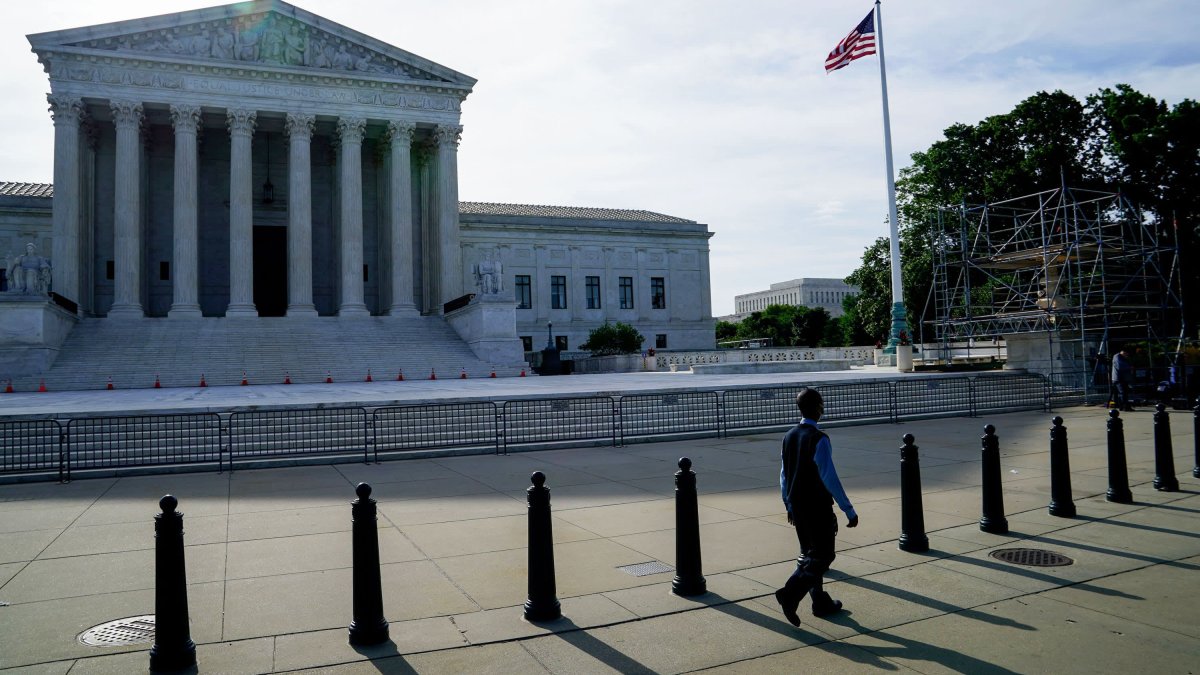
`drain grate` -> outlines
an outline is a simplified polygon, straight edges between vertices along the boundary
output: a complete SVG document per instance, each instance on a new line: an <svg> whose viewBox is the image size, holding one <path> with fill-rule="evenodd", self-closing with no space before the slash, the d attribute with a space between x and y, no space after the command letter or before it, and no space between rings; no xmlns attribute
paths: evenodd
<svg viewBox="0 0 1200 675"><path fill-rule="evenodd" d="M1010 549L1000 549L990 552L991 557L1001 561L1024 566L1051 567L1071 565L1074 561L1066 556L1049 550L1026 548L1014 548Z"/></svg>
<svg viewBox="0 0 1200 675"><path fill-rule="evenodd" d="M116 646L152 642L155 637L155 615L143 615L119 619L98 625L85 631L79 635L78 640L81 644L92 646Z"/></svg>
<svg viewBox="0 0 1200 675"><path fill-rule="evenodd" d="M658 561L651 561L649 562L621 566L617 566L616 569L631 575L638 577L664 573L673 572L675 568Z"/></svg>

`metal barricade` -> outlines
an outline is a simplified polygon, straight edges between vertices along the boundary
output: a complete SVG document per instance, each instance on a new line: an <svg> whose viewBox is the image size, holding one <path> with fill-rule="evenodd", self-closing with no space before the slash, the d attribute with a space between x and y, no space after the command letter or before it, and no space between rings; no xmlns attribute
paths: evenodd
<svg viewBox="0 0 1200 675"><path fill-rule="evenodd" d="M319 408L234 412L229 419L229 452L231 470L236 459L259 458L273 458L312 455L362 453L364 461L368 461L367 439L368 435L366 409L359 407Z"/></svg>
<svg viewBox="0 0 1200 675"><path fill-rule="evenodd" d="M139 466L220 462L222 436L219 416L214 413L86 418L71 420L67 427L66 476L69 480L73 470L118 468Z"/></svg>
<svg viewBox="0 0 1200 675"><path fill-rule="evenodd" d="M1026 373L1008 375L982 376L972 378L976 413L981 414L985 412L1003 412L1023 410L1050 410L1050 381L1042 375ZM1084 402L1081 394L1079 403Z"/></svg>
<svg viewBox="0 0 1200 675"><path fill-rule="evenodd" d="M476 449L489 448L499 454L500 448L497 406L491 402L459 403L404 406L378 408L373 412L374 441L376 451L402 451L426 449Z"/></svg>
<svg viewBox="0 0 1200 675"><path fill-rule="evenodd" d="M896 418L931 416L974 415L973 389L970 377L936 377L932 378L907 379L899 380L894 383L896 394Z"/></svg>
<svg viewBox="0 0 1200 675"><path fill-rule="evenodd" d="M65 466L63 448L63 427L56 420L33 420L4 422L0 423L0 474L13 474L58 471L60 481L65 479Z"/></svg>
<svg viewBox="0 0 1200 675"><path fill-rule="evenodd" d="M507 453L509 445L521 445L539 443L562 443L576 441L609 440L614 447L618 444L617 433L618 406L615 398L604 396L588 397L506 401L501 407L503 449Z"/></svg>
<svg viewBox="0 0 1200 675"><path fill-rule="evenodd" d="M719 436L721 432L721 418L718 392L689 392L629 395L619 398L619 437L623 445L627 439L636 438L646 439L665 436Z"/></svg>

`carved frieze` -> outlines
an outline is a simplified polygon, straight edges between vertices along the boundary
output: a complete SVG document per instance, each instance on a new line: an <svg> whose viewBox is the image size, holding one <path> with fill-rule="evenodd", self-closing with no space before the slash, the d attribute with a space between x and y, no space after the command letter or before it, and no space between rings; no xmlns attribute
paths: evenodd
<svg viewBox="0 0 1200 675"><path fill-rule="evenodd" d="M233 18L216 20L120 36L82 41L70 46L112 51L157 54L170 56L244 62L275 66L303 67L357 73L373 73L418 80L449 81L444 78L293 18L273 12L263 12Z"/></svg>

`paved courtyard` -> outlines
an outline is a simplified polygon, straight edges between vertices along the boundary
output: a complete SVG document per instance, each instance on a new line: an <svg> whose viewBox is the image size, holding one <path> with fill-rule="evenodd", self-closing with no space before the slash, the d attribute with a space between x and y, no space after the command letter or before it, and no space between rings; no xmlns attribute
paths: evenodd
<svg viewBox="0 0 1200 675"><path fill-rule="evenodd" d="M823 620L803 612L798 630L783 620L772 594L793 568L797 542L782 513L778 490L779 434L484 456L84 480L66 484L0 484L0 669L24 673L144 673L149 644L96 648L78 643L81 631L106 621L154 612L153 521L159 496L175 494L184 513L192 638L198 643L199 672L442 673L819 672L1197 672L1200 652L1200 482L1193 478L1191 416L1173 415L1178 493L1155 492L1151 414L1126 414L1130 480L1136 504L1107 503L1104 410L1092 407L1061 410L1069 430L1076 519L1050 517L1047 413L1026 413L832 429L837 468L862 519L858 529L842 528L828 590L848 611ZM378 500L384 603L393 641L377 648L351 648L346 639L351 613L350 501L358 481L371 482ZM565 618L539 626L520 618L526 593L525 490L531 470L545 471L552 494L558 592ZM674 565L673 472L684 454L696 464L707 595L686 600L670 594L671 573L634 577L615 568L654 560ZM928 554L897 551L900 518L898 446L903 433L914 433L920 446ZM980 533L980 432L986 422L997 425L1003 457L1004 496L1011 532L1003 536ZM988 557L991 550L1015 546L1049 549L1074 559L1071 566L1037 568L1012 565Z"/></svg>

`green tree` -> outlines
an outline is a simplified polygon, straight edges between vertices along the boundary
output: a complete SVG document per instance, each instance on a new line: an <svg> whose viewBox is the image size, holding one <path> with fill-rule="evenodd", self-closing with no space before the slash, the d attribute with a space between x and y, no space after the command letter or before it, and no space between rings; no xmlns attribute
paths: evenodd
<svg viewBox="0 0 1200 675"><path fill-rule="evenodd" d="M588 340L580 348L590 352L595 356L603 356L638 353L645 338L632 326L621 322L611 324L607 323L589 332Z"/></svg>
<svg viewBox="0 0 1200 675"><path fill-rule="evenodd" d="M770 338L776 346L789 346L795 344L795 336L793 320L797 308L790 305L772 304L760 311L755 311L738 324L737 339L743 339Z"/></svg>
<svg viewBox="0 0 1200 675"><path fill-rule="evenodd" d="M717 321L715 325L715 337L718 342L736 339L735 338L739 326L735 323L723 321Z"/></svg>

